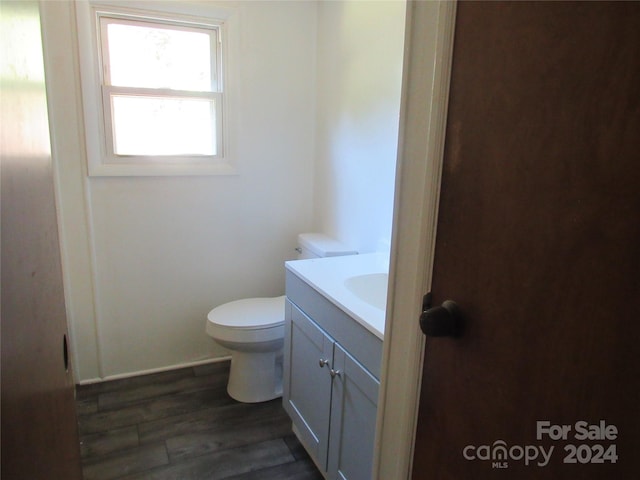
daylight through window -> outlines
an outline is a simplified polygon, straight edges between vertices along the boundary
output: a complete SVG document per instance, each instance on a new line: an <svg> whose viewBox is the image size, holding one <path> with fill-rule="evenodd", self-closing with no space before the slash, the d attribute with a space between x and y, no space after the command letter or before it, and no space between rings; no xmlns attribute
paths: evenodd
<svg viewBox="0 0 640 480"><path fill-rule="evenodd" d="M222 88L220 34L219 26L194 24L107 13L98 13L99 23L101 75L102 79L102 101L105 120L105 138L107 153L116 158L131 157L145 157L149 160L180 161L180 157L222 157Z"/></svg>

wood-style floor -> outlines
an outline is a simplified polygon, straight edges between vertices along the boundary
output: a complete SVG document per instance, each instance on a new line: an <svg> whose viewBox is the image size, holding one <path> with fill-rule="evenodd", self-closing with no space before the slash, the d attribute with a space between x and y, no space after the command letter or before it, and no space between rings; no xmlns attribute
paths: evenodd
<svg viewBox="0 0 640 480"><path fill-rule="evenodd" d="M229 361L202 366L77 387L77 405L84 480L136 479L157 480L211 480L222 479L245 480L322 480L321 476L291 430L291 423L281 406L281 399L255 404L245 404L234 401L226 392Z"/></svg>

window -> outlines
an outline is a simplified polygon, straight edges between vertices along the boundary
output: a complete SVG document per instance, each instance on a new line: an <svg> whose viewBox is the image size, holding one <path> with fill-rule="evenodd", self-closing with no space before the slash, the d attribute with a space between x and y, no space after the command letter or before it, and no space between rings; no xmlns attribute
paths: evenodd
<svg viewBox="0 0 640 480"><path fill-rule="evenodd" d="M223 48L224 20L154 12L135 11L99 6L87 8L87 2L82 2L91 22L78 27L90 175L157 175L211 173L233 173L228 158L224 132L225 114ZM87 34L91 35L91 42L85 42Z"/></svg>
<svg viewBox="0 0 640 480"><path fill-rule="evenodd" d="M108 151L116 156L153 156L162 157L185 156L216 156L222 151L221 132L221 82L219 78L218 29L214 27L189 27L173 24L169 25L136 19L132 20L100 15L102 86Z"/></svg>

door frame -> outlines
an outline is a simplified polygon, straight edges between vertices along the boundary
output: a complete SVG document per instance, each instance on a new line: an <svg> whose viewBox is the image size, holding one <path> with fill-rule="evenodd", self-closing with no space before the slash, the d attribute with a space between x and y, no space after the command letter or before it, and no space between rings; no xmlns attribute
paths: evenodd
<svg viewBox="0 0 640 480"><path fill-rule="evenodd" d="M411 473L420 394L425 340L417 330L417 323L422 304L422 296L430 289L436 233L438 206L445 137L455 22L456 1L423 2L409 0L407 7L401 111L390 268L390 278L382 369L377 423L373 473L376 479L409 479Z"/></svg>

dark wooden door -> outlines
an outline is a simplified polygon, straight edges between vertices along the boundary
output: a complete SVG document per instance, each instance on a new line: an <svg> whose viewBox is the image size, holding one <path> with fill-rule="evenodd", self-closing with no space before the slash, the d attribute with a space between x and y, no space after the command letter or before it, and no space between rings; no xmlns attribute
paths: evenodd
<svg viewBox="0 0 640 480"><path fill-rule="evenodd" d="M459 304L467 326L461 339L427 337L413 479L640 479L640 259L640 3L462 2L458 6L432 289L434 305L450 298Z"/></svg>
<svg viewBox="0 0 640 480"><path fill-rule="evenodd" d="M3 38L9 45L2 58L1 113L0 121L2 164L1 176L2 208L1 242L2 248L2 321L1 476L3 480L68 480L81 479L79 445L75 411L74 388L66 345L66 319L57 226L42 58L37 2L2 2Z"/></svg>

